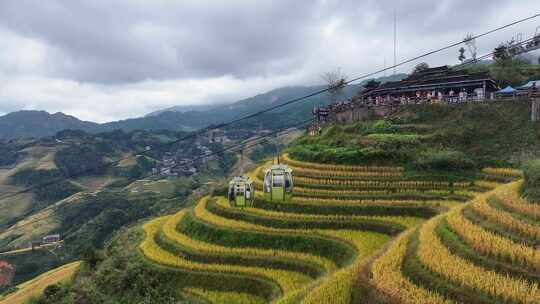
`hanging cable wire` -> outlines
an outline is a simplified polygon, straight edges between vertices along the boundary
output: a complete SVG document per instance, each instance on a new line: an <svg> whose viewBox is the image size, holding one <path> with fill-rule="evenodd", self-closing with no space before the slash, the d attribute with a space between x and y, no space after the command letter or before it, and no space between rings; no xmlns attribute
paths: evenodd
<svg viewBox="0 0 540 304"><path fill-rule="evenodd" d="M190 158L190 162L195 162L202 159L214 156L215 155L220 155L228 151L233 151L240 148L248 149L255 146L265 143L270 141L270 138L286 134L297 130L288 130L292 127L289 127L289 128L276 131L263 136L247 140L229 147L210 153L198 156L191 159ZM25 227L52 217L56 216L54 212L62 206L53 206L46 209L51 213L42 217L20 224L15 224L7 229L4 233L7 232ZM301 127L312 120L307 120L293 126L294 127ZM14 195L21 194L18 193ZM251 143L248 145L246 144Z"/></svg>
<svg viewBox="0 0 540 304"><path fill-rule="evenodd" d="M246 115L228 122L210 126L200 129L178 139L163 145L164 146L173 145L196 137L209 131L224 128L245 120L250 119L269 112L307 99L329 91L333 88L329 87L329 88L322 89L300 97L289 100L285 102L251 114ZM401 62L395 65L351 79L347 81L343 82L344 86L360 80L365 79L400 66L416 61L420 59L465 43L462 39L458 42L452 43L444 47L439 48L423 54ZM517 20L475 36L471 37L471 39L477 39L521 23L540 17L540 13L538 13L529 17ZM121 161L135 157L146 155L156 149L151 147L152 148L137 152L131 155L103 165L97 168L87 169L76 173L78 175L97 169L101 169L111 167L120 163ZM49 185L66 179L62 177L45 184L45 185ZM13 193L13 195L17 195L21 193L26 193L30 189L26 189ZM1 196L0 200L7 198Z"/></svg>

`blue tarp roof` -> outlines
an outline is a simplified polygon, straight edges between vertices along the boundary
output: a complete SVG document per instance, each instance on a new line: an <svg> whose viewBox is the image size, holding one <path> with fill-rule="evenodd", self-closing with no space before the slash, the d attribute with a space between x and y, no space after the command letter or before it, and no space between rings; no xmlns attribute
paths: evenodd
<svg viewBox="0 0 540 304"><path fill-rule="evenodd" d="M496 92L496 93L503 94L508 94L516 92L516 90L510 86L507 86L507 87Z"/></svg>
<svg viewBox="0 0 540 304"><path fill-rule="evenodd" d="M540 80L536 80L534 81L530 81L524 85L520 87L516 88L521 90L523 89L527 89L533 86L533 83L536 83L536 87L540 89Z"/></svg>

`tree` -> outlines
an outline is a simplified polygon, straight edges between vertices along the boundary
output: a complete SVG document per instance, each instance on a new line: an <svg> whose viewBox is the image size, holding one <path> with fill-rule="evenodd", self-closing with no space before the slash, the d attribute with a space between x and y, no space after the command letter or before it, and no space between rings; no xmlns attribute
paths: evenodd
<svg viewBox="0 0 540 304"><path fill-rule="evenodd" d="M528 79L523 69L527 64L527 62L517 57L512 56L509 50L509 46L513 44L510 42L508 43L503 43L494 49L493 55L494 63L490 68L490 74L499 86L503 87L509 85L513 86L521 84Z"/></svg>
<svg viewBox="0 0 540 304"><path fill-rule="evenodd" d="M95 269L98 263L100 263L103 259L103 258L99 252L93 247L92 246L87 244L82 250L81 256L83 261L92 269Z"/></svg>
<svg viewBox="0 0 540 304"><path fill-rule="evenodd" d="M538 63L540 66L540 55L538 58Z"/></svg>
<svg viewBox="0 0 540 304"><path fill-rule="evenodd" d="M476 61L477 55L477 50L476 39L475 39L473 34L469 33L470 34L467 34L463 40L469 51L471 59L474 61Z"/></svg>
<svg viewBox="0 0 540 304"><path fill-rule="evenodd" d="M47 299L51 299L61 290L60 286L56 285L57 284L53 284L46 287L43 293L43 296Z"/></svg>
<svg viewBox="0 0 540 304"><path fill-rule="evenodd" d="M339 68L335 71L329 72L324 73L321 77L327 85L328 90L327 93L329 97L331 103L336 102L343 93L345 86L346 86L347 76L343 74Z"/></svg>
<svg viewBox="0 0 540 304"><path fill-rule="evenodd" d="M428 69L429 69L429 67L428 63L424 62L417 64L414 68L412 73L414 74L419 73Z"/></svg>
<svg viewBox="0 0 540 304"><path fill-rule="evenodd" d="M458 61L459 59L462 64L465 61L466 57L464 54L466 50L462 47L459 50L459 54Z"/></svg>
<svg viewBox="0 0 540 304"><path fill-rule="evenodd" d="M508 50L508 46L505 44L500 44L499 46L494 49L493 57L496 63L500 63L501 64L505 62L506 62L512 58Z"/></svg>
<svg viewBox="0 0 540 304"><path fill-rule="evenodd" d="M380 86L381 83L373 79L369 80L364 86L364 87L367 91L368 90L374 89Z"/></svg>

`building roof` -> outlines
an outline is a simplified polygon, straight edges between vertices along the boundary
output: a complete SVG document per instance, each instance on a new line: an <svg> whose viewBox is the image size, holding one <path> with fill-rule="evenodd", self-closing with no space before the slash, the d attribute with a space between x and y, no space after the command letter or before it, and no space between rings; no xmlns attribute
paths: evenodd
<svg viewBox="0 0 540 304"><path fill-rule="evenodd" d="M431 68L412 74L406 78L400 81L382 83L379 87L363 92L363 96L377 96L389 94L423 91L442 89L473 87L483 87L484 82L488 91L494 91L499 88L487 73L469 73L463 70L452 70L447 66Z"/></svg>
<svg viewBox="0 0 540 304"><path fill-rule="evenodd" d="M507 87L496 92L496 93L501 94L510 94L516 92L516 90L510 86L507 86Z"/></svg>
<svg viewBox="0 0 540 304"><path fill-rule="evenodd" d="M536 84L536 88L537 86L540 90L540 80L536 80L534 81L530 81L528 82L524 85L517 88L519 90L525 90L530 88L534 85L532 84Z"/></svg>

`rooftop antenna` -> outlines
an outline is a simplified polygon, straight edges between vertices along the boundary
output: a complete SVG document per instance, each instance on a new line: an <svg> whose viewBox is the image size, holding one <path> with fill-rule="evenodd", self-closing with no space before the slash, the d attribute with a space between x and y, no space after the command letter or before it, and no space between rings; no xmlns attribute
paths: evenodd
<svg viewBox="0 0 540 304"><path fill-rule="evenodd" d="M394 12L394 59L393 72L394 77L396 73L397 55L397 14L395 9Z"/></svg>
<svg viewBox="0 0 540 304"><path fill-rule="evenodd" d="M276 144L277 158L277 163L279 166L280 162L280 153L279 146L280 145Z"/></svg>
<svg viewBox="0 0 540 304"><path fill-rule="evenodd" d="M240 168L240 176L244 176L244 148L242 147L240 151L241 155Z"/></svg>

